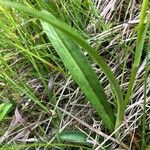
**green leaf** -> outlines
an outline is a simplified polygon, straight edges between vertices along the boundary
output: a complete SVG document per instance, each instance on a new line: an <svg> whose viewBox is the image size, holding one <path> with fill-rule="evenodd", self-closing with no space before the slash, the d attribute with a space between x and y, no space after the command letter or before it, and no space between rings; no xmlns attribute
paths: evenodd
<svg viewBox="0 0 150 150"><path fill-rule="evenodd" d="M66 132L62 132L58 134L58 139L61 141L71 142L78 143L87 144L89 143L85 140L87 140L87 136L81 132L77 131L70 131Z"/></svg>
<svg viewBox="0 0 150 150"><path fill-rule="evenodd" d="M5 118L10 111L13 105L12 103L4 103L0 104L0 121L4 121L2 120L5 119Z"/></svg>
<svg viewBox="0 0 150 150"><path fill-rule="evenodd" d="M75 81L77 82L81 89L87 97L88 99L96 110L98 114L102 119L105 124L109 129L109 130L113 131L114 128L115 118L112 111L111 106L107 101L107 99L102 86L99 82L99 81L92 68L89 62L84 55L80 48L76 43L71 40L71 38L66 35L61 31L57 29L45 22L41 21L43 28L50 40L52 44L61 58L66 67L68 68Z"/></svg>
<svg viewBox="0 0 150 150"><path fill-rule="evenodd" d="M150 145L149 145L147 146L146 146L145 150L150 150Z"/></svg>

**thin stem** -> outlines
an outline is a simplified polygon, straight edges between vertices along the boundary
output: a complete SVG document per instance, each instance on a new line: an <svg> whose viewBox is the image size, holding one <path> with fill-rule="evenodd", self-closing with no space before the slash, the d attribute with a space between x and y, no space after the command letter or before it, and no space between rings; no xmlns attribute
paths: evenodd
<svg viewBox="0 0 150 150"><path fill-rule="evenodd" d="M144 41L146 34L146 30L147 32L148 24L145 29L144 27L144 23L146 16L146 11L148 7L148 0L143 0L140 19L138 30L138 34L136 44L136 48L134 62L131 73L131 78L130 76L129 84L126 96L125 97L124 106L125 108L128 104L130 100L133 89L134 83L136 76L137 71L141 60L142 51L143 49Z"/></svg>
<svg viewBox="0 0 150 150"><path fill-rule="evenodd" d="M149 59L150 53L150 38L149 40L148 46L147 57L146 61L147 63L146 62L145 74L144 89L144 98L143 107L143 111L142 126L142 137L141 150L144 150L145 148L145 135L146 121L146 108L147 94L147 85L148 73L150 69L149 65L150 57Z"/></svg>

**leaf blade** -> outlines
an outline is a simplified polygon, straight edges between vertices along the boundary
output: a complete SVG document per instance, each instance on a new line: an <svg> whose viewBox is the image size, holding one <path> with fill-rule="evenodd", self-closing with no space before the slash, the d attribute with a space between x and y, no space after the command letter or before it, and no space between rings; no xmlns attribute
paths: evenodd
<svg viewBox="0 0 150 150"><path fill-rule="evenodd" d="M12 108L13 104L11 103L2 103L0 106L0 122L4 120L2 119L5 119L6 115L9 113L11 108Z"/></svg>
<svg viewBox="0 0 150 150"><path fill-rule="evenodd" d="M77 131L69 131L67 132L62 132L58 134L58 138L60 141L64 141L77 143L88 144L86 140L87 138L87 136L81 132Z"/></svg>
<svg viewBox="0 0 150 150"><path fill-rule="evenodd" d="M42 21L41 21L43 28L44 29L52 44L64 63L67 68L68 68L76 82L77 82L81 89L87 97L90 102L96 110L98 114L103 120L110 130L113 131L114 127L114 116L112 116L113 112L109 103L107 103L106 95L104 93L103 88L99 82L99 81L89 63L83 54L83 53L77 44L74 43L68 36L63 34L60 30L55 29L47 23Z"/></svg>

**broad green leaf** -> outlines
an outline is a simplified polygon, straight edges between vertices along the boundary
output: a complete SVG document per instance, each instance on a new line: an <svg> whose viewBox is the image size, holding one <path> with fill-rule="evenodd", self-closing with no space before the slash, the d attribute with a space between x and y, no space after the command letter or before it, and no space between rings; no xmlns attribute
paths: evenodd
<svg viewBox="0 0 150 150"><path fill-rule="evenodd" d="M5 119L6 116L10 111L13 105L12 103L3 103L1 104L0 105L0 122L4 119Z"/></svg>
<svg viewBox="0 0 150 150"><path fill-rule="evenodd" d="M58 132L57 138L61 143L64 142L78 143L77 144L79 143L81 146L81 144L84 145L92 146L93 145L93 141L89 139L87 135L86 135L80 131L67 131L59 133ZM108 146L112 141L110 140L109 142L109 140L105 143L107 144L107 148L104 150L107 150L111 148L112 147ZM101 137L100 135L99 140L100 144L102 141L103 143L104 137Z"/></svg>
<svg viewBox="0 0 150 150"><path fill-rule="evenodd" d="M72 142L77 143L88 144L86 140L87 140L87 136L81 132L77 131L69 131L67 132L62 132L58 134L58 139L61 141Z"/></svg>
<svg viewBox="0 0 150 150"><path fill-rule="evenodd" d="M107 99L103 90L103 88L93 70L89 62L84 55L80 48L76 43L72 41L70 37L66 35L61 31L53 27L47 23L42 21L41 21L43 28L50 40L52 44L61 58L66 67L68 68L75 81L76 81L95 109L98 114L102 119L105 124L109 129L109 130L113 131L115 121L112 109L111 110L111 106L107 101Z"/></svg>

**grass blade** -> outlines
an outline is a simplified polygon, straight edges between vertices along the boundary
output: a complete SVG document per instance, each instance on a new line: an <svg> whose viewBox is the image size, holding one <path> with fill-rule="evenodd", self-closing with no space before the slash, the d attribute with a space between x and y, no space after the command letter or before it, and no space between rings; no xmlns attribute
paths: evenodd
<svg viewBox="0 0 150 150"><path fill-rule="evenodd" d="M146 141L145 143L146 139L145 141L146 136L145 138L146 132L146 125L147 127L146 118L147 112L146 108L147 102L147 81L150 69L150 41L150 37L148 37L149 39L148 39L147 54L146 62L145 73L144 89L144 98L143 107L143 111L142 126L142 131L141 140L142 138L141 146L141 150L144 150L145 149Z"/></svg>
<svg viewBox="0 0 150 150"><path fill-rule="evenodd" d="M87 60L83 53L78 45L73 42L68 36L64 34L59 30L49 25L48 23L41 21L44 30L52 43L52 44L61 58L65 65L69 70L71 74L91 103L96 110L98 114L103 120L104 122L111 131L113 131L114 127L114 122L115 120L113 115L112 117L113 112L109 103L107 103L107 99L103 90L103 88L93 70L90 64Z"/></svg>
<svg viewBox="0 0 150 150"><path fill-rule="evenodd" d="M5 119L6 115L9 113L13 106L13 104L11 103L7 103L9 102L0 104L0 122L4 120L2 119Z"/></svg>
<svg viewBox="0 0 150 150"><path fill-rule="evenodd" d="M148 6L148 0L144 0L142 6L141 14L140 19L138 30L138 34L136 44L136 48L134 61L131 73L131 76L129 82L127 93L125 97L124 106L126 107L130 100L134 84L134 82L136 75L141 59L142 52L144 44L144 41L146 36L146 32L148 28L150 17L148 17L147 23L145 29L144 26L144 22L146 17L146 13Z"/></svg>

